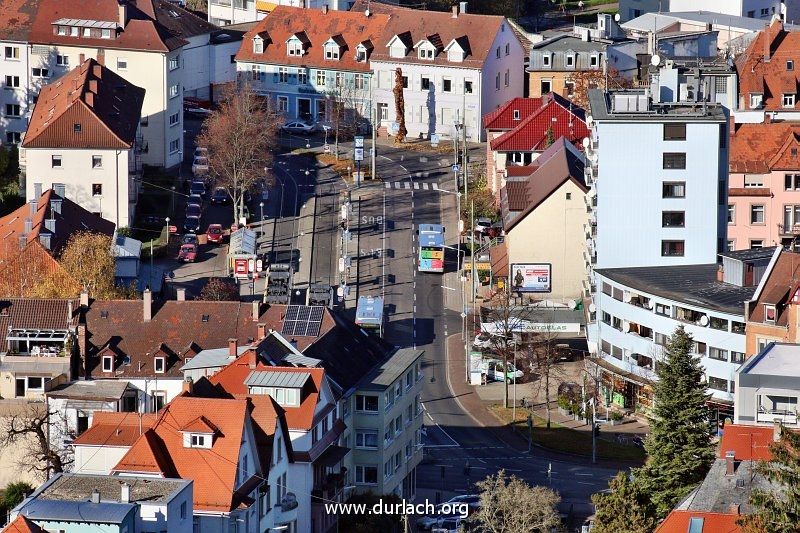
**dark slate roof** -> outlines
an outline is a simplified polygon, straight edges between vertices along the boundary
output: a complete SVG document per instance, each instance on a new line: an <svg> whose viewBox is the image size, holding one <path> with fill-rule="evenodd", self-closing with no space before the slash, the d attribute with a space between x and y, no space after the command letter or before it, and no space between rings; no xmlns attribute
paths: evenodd
<svg viewBox="0 0 800 533"><path fill-rule="evenodd" d="M51 329L67 329L77 326L79 306L79 299L45 299L23 298L0 299L0 351L6 351L6 336L10 328ZM72 305L72 312L70 313L70 301Z"/></svg>
<svg viewBox="0 0 800 533"><path fill-rule="evenodd" d="M718 281L716 279L718 264L700 264L694 265L597 269L597 273L611 280L636 290L692 305L736 315L744 315L744 303L752 298L756 287L743 287Z"/></svg>
<svg viewBox="0 0 800 533"><path fill-rule="evenodd" d="M423 355L424 351L407 348L403 348L396 352L382 364L374 369L368 374L362 380L359 388L368 389L376 389L383 390L390 386L399 378L401 378L405 371L418 359Z"/></svg>
<svg viewBox="0 0 800 533"><path fill-rule="evenodd" d="M777 247L768 247L766 248L751 249L732 251L727 251L719 254L724 257L729 257L741 261L750 261L760 259L768 259L772 257Z"/></svg>
<svg viewBox="0 0 800 533"><path fill-rule="evenodd" d="M88 501L77 502L73 501L45 500L36 499L26 504L20 513L28 518L43 521L52 521L92 523L121 524L130 513L135 513L136 504L112 503L92 503Z"/></svg>

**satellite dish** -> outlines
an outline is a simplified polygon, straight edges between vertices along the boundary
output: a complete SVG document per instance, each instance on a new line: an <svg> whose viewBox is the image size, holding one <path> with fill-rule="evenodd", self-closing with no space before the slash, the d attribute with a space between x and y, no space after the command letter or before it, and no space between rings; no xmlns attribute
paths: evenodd
<svg viewBox="0 0 800 533"><path fill-rule="evenodd" d="M705 326L707 326L709 323L709 319L707 315L702 315L699 321L700 325Z"/></svg>
<svg viewBox="0 0 800 533"><path fill-rule="evenodd" d="M623 332L627 333L630 332L631 328L630 326L630 322L626 321L623 321Z"/></svg>
<svg viewBox="0 0 800 533"><path fill-rule="evenodd" d="M661 58L658 54L654 54L651 58L651 65L655 66L659 66L661 63Z"/></svg>
<svg viewBox="0 0 800 533"><path fill-rule="evenodd" d="M655 305L653 299L649 299L647 303L647 308L652 310L653 309Z"/></svg>
<svg viewBox="0 0 800 533"><path fill-rule="evenodd" d="M623 301L626 303L630 303L632 299L632 297L631 293L626 291L623 295Z"/></svg>
<svg viewBox="0 0 800 533"><path fill-rule="evenodd" d="M365 11L365 16L368 17L370 16L370 11L371 10L367 9Z"/></svg>
<svg viewBox="0 0 800 533"><path fill-rule="evenodd" d="M621 18L620 14L618 13L617 12L614 16L614 20L617 22L619 22Z"/></svg>
<svg viewBox="0 0 800 533"><path fill-rule="evenodd" d="M588 148L590 144L590 140L588 137L584 137L582 141L582 145L584 148Z"/></svg>
<svg viewBox="0 0 800 533"><path fill-rule="evenodd" d="M592 302L589 306L589 311L593 313L596 311L596 305L593 303Z"/></svg>

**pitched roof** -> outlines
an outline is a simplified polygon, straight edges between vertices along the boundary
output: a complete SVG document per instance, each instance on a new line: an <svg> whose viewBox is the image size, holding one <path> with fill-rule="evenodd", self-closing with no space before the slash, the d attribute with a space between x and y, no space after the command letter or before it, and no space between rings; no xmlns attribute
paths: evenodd
<svg viewBox="0 0 800 533"><path fill-rule="evenodd" d="M31 201L0 219L0 263L12 260L20 254L19 238L24 235L27 243L40 242L40 235L50 235L50 251L58 256L71 236L78 231L86 231L112 236L114 232L115 224L90 212L71 200L62 198L48 188L36 202ZM26 220L31 220L31 231L26 234ZM47 228L47 224L53 224L54 232ZM45 222L52 219L55 222Z"/></svg>
<svg viewBox="0 0 800 533"><path fill-rule="evenodd" d="M734 451L736 461L771 460L770 446L774 441L774 427L769 427L733 424L725 424L719 448L719 457L724 459L728 451Z"/></svg>
<svg viewBox="0 0 800 533"><path fill-rule="evenodd" d="M35 329L63 329L74 328L77 324L79 316L79 299L46 299L24 298L11 298L0 300L0 351L5 352L7 348L6 343L6 338L10 330L26 328Z"/></svg>
<svg viewBox="0 0 800 533"><path fill-rule="evenodd" d="M540 109L542 106L542 98L526 98L518 97L508 101L501 106L483 116L483 128L491 130L509 130L513 129L529 116ZM519 111L519 118L515 120L514 115L515 111Z"/></svg>
<svg viewBox="0 0 800 533"><path fill-rule="evenodd" d="M201 415L189 422L181 428L181 432L200 433L208 433L212 434L218 431L218 429L208 419Z"/></svg>
<svg viewBox="0 0 800 533"><path fill-rule="evenodd" d="M82 148L127 149L133 145L139 123L145 90L130 83L90 57L80 65L57 80L43 87L33 111L23 143L24 148Z"/></svg>
<svg viewBox="0 0 800 533"><path fill-rule="evenodd" d="M19 298L41 296L42 281L52 280L62 290L71 290L73 294L78 294L82 286L64 269L41 243L37 241L28 243L25 248L9 259L0 261L0 297L11 298Z"/></svg>
<svg viewBox="0 0 800 533"><path fill-rule="evenodd" d="M763 281L763 286L755 303L748 303L749 315L747 321L760 322L765 322L765 309L763 304L775 305L777 314L775 322L775 326L786 327L789 323L789 315L791 311L789 304L790 297L796 290L800 281L800 254L782 250L772 269L767 272L767 277Z"/></svg>
<svg viewBox="0 0 800 533"><path fill-rule="evenodd" d="M588 189L584 181L584 163L583 156L570 145L565 138L561 136L536 159L537 166L534 172L528 176L523 183L508 181L501 191L501 205L504 225L507 232L512 229L566 182L571 180L585 193Z"/></svg>
<svg viewBox="0 0 800 533"><path fill-rule="evenodd" d="M781 20L774 20L768 27L760 31L747 48L736 60L736 67L739 77L739 93L744 99L745 108L750 109L750 93L763 93L763 107L768 110L783 110L782 95L786 92L796 93L800 74L799 69L787 70L786 60L796 60L800 47L800 31L785 31Z"/></svg>
<svg viewBox="0 0 800 533"><path fill-rule="evenodd" d="M0 40L5 41L14 41L25 42L28 38L29 33L39 5L39 0L4 0L0 5Z"/></svg>
<svg viewBox="0 0 800 533"><path fill-rule="evenodd" d="M785 169L796 170L800 169L800 157L797 149L800 144L800 122L771 122L769 123L750 123L737 125L730 144L729 159L729 168L731 173L749 173L764 174L772 170ZM791 148L795 148L793 156Z"/></svg>
<svg viewBox="0 0 800 533"><path fill-rule="evenodd" d="M70 46L80 46L105 49L123 49L159 52L167 52L188 44L187 38L213 32L219 28L175 4L164 0L129 0L124 4L127 8L127 19L120 29L119 4L116 0L95 0L79 2L56 0L40 0L40 5L29 35L30 41L35 44L42 44ZM103 39L99 36L87 37L74 37L67 35L58 35L53 29L53 23L62 19L69 19L99 21L116 23L118 27L113 39Z"/></svg>
<svg viewBox="0 0 800 533"><path fill-rule="evenodd" d="M742 517L738 514L728 513L722 513L702 512L682 510L673 510L667 517L656 529L655 533L741 533L741 528L737 525L737 521ZM690 529L690 523L697 523L698 521L701 525L700 529Z"/></svg>
<svg viewBox="0 0 800 533"><path fill-rule="evenodd" d="M153 413L143 413L140 418L139 413L94 411L92 421L92 425L83 433L73 440L73 445L98 446L130 447L140 438L143 432L151 428L156 422L158 415Z"/></svg>
<svg viewBox="0 0 800 533"><path fill-rule="evenodd" d="M88 354L87 366L91 375L96 378L102 377L123 379L133 377L154 377L182 379L183 375L180 369L186 359L201 350L227 347L229 338L237 338L240 344L246 344L256 338L258 319L252 320L252 304L235 301L213 302L194 300L178 301L172 300L153 304L152 320L144 322L144 302L140 300L96 300L91 302L85 316L87 326ZM113 372L102 372L100 353L105 347L118 356ZM166 372L156 374L154 368L154 358L157 352L166 357ZM129 358L129 364L124 364L124 357Z"/></svg>
<svg viewBox="0 0 800 533"><path fill-rule="evenodd" d="M548 130L552 129L553 138L565 137L570 142L582 150L582 140L591 134L585 122L585 113L583 108L573 104L568 100L554 93L550 93L542 99L542 106L516 125L515 128L490 141L492 151L539 151L545 148L548 134Z"/></svg>
<svg viewBox="0 0 800 533"><path fill-rule="evenodd" d="M413 9L385 3L357 0L350 11L363 14L368 8L372 16L381 15L391 15L382 37L376 41L376 48L370 60L385 60L394 63L411 63L442 66L447 65L459 68L481 68L492 50L492 45L502 25L506 23L506 19L500 16L459 13L455 19L451 12L430 11ZM451 62L447 60L447 54L442 52L437 53L433 60L418 59L417 49L410 48L416 43L437 33L442 43L449 43L455 39L468 43L468 53L462 62ZM405 34L403 41L411 44L404 58L390 58L386 45L394 36Z"/></svg>
<svg viewBox="0 0 800 533"><path fill-rule="evenodd" d="M20 513L16 519L7 525L2 531L2 533L42 533L44 530L34 522L30 520Z"/></svg>
<svg viewBox="0 0 800 533"><path fill-rule="evenodd" d="M233 510L238 504L235 494L240 451L249 417L248 400L189 397L181 395L175 398L160 411L157 422L138 439L112 470L113 473L133 473L142 472L157 473L165 477L174 477L193 480L194 509L225 512ZM211 448L185 447L181 429L199 415L206 417L210 423L219 428L213 439Z"/></svg>
<svg viewBox="0 0 800 533"><path fill-rule="evenodd" d="M280 5L246 34L236 57L237 60L260 63L323 67L328 69L367 72L371 70L369 62L359 62L355 60L356 46L367 39L379 43L384 27L390 18L385 15L373 15L366 17L363 12L330 10L326 14L322 10L292 7ZM288 56L286 41L295 34L307 44L303 56ZM339 60L326 60L323 44L333 38L341 47ZM256 34L264 35L265 31L270 38L264 42L263 53L255 53L253 49L253 39Z"/></svg>

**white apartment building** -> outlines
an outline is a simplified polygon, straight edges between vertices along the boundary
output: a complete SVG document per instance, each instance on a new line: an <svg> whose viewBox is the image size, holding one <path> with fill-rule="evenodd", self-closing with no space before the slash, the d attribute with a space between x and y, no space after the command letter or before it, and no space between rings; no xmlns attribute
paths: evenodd
<svg viewBox="0 0 800 533"><path fill-rule="evenodd" d="M278 6L285 6L316 9L326 8L332 10L339 10L348 11L354 3L349 0L279 0L275 1L261 0L208 0L207 6L208 22L220 26L258 21L262 20Z"/></svg>
<svg viewBox="0 0 800 533"><path fill-rule="evenodd" d="M29 50L24 41L27 35L23 28L14 24L6 25L9 19L4 16L0 22L0 48L2 52L0 59L0 66L2 89L0 93L0 141L6 145L19 144L27 129L30 101L28 96L29 64Z"/></svg>
<svg viewBox="0 0 800 533"><path fill-rule="evenodd" d="M796 0L703 0L699 1L695 0L619 0L619 12L621 21L625 22L650 12L682 12L699 11L743 17L768 20L774 15L782 15L786 21L797 20L800 13L800 3Z"/></svg>

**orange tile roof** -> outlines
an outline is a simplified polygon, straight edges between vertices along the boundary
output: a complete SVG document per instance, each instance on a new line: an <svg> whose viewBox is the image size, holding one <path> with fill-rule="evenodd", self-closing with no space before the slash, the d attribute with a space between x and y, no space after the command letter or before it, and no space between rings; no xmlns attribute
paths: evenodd
<svg viewBox="0 0 800 533"><path fill-rule="evenodd" d="M774 427L753 426L736 424L725 424L719 448L719 457L723 459L728 451L734 451L736 461L760 460L770 460L772 455L769 449L774 440Z"/></svg>
<svg viewBox="0 0 800 533"><path fill-rule="evenodd" d="M2 533L42 533L44 530L39 526L21 514L19 514L16 519L5 527L2 531Z"/></svg>
<svg viewBox="0 0 800 533"><path fill-rule="evenodd" d="M766 173L772 170L800 170L800 122L772 122L770 123L755 123L738 125L730 144L729 163L730 172L737 173Z"/></svg>
<svg viewBox="0 0 800 533"><path fill-rule="evenodd" d="M740 54L736 61L736 67L739 77L739 92L742 97L746 109L750 109L750 93L763 93L764 108L768 110L783 110L782 101L783 93L797 93L798 82L800 81L800 69L787 70L786 60L796 60L800 51L800 31L786 31L781 21L777 20L758 34L744 53Z"/></svg>
<svg viewBox="0 0 800 533"><path fill-rule="evenodd" d="M299 407L282 406L287 424L290 429L309 430L313 427L314 417L325 372L324 368L309 368L275 367L266 364L259 359L254 370L262 371L287 373L285 372L310 373L313 385L306 391ZM244 354L214 375L208 380L222 392L238 398L247 398L250 392L244 382L251 371L250 364L254 352L250 351Z"/></svg>
<svg viewBox="0 0 800 533"><path fill-rule="evenodd" d="M134 85L91 58L57 80L43 87L32 113L28 129L23 142L24 148L73 148L128 149L133 145L139 123L145 90Z"/></svg>
<svg viewBox="0 0 800 533"><path fill-rule="evenodd" d="M201 433L209 433L213 434L219 430L212 424L203 416L199 416L185 425L185 426L180 429L184 432Z"/></svg>
<svg viewBox="0 0 800 533"><path fill-rule="evenodd" d="M319 67L335 70L363 72L371 72L370 62L359 62L355 60L356 47L363 41L368 49L368 59L373 49L386 44L381 42L383 30L389 19L387 15L373 15L366 17L363 12L330 10L326 13L319 9L309 9L279 5L245 34L242 44L236 56L236 60L260 63ZM301 40L310 42L302 56L288 56L286 41L296 33ZM344 45L341 51L339 60L326 60L323 44L332 38ZM253 38L259 34L264 40L263 53L254 53L253 48Z"/></svg>
<svg viewBox="0 0 800 533"><path fill-rule="evenodd" d="M741 528L735 523L741 518L739 514L724 513L700 512L681 510L673 510L659 526L654 533L688 533L691 518L703 518L703 527L697 533L741 533Z"/></svg>
<svg viewBox="0 0 800 533"><path fill-rule="evenodd" d="M158 420L152 428L138 439L113 469L114 473L158 472L162 475L194 480L194 508L199 510L229 512L238 505L238 499L235 495L235 485L241 445L250 410L249 401L237 399L200 398L181 395L174 399L159 412ZM197 418L199 414L220 430L215 435L210 449L184 446L182 428Z"/></svg>
<svg viewBox="0 0 800 533"><path fill-rule="evenodd" d="M765 309L764 304L771 304L776 306L777 316L775 322L776 326L786 328L789 323L789 316L793 311L794 306L790 305L790 295L795 293L791 289L800 277L800 254L788 251L782 251L771 270L766 273L767 277L763 282L763 287L755 303L749 303L747 307L749 311L747 318L748 322L765 323Z"/></svg>
<svg viewBox="0 0 800 533"><path fill-rule="evenodd" d="M141 431L147 430L153 426L157 419L157 415L152 413L145 413L140 417L138 413L111 412L95 411L93 415L92 426L74 440L72 444L91 446L109 446L130 447L141 437L140 426L141 419Z"/></svg>

